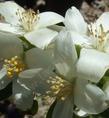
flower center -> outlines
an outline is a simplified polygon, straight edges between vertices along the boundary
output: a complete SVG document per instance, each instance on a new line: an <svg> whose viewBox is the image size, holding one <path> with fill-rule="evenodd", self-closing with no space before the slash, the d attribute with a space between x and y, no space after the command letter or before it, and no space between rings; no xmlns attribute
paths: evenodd
<svg viewBox="0 0 109 118"><path fill-rule="evenodd" d="M109 31L105 32L103 27L101 23L100 26L97 28L95 24L90 24L88 28L88 33L90 37L92 37L93 40L94 38L93 44L94 48L95 48L101 51L105 51L105 47L107 42L107 35L109 32L107 32Z"/></svg>
<svg viewBox="0 0 109 118"><path fill-rule="evenodd" d="M50 91L45 92L48 93L46 94L50 96L51 94L53 97L57 97L57 99L64 100L73 93L73 89L72 84L68 82L57 76L54 78L50 78L50 80L47 80L47 83L50 84Z"/></svg>
<svg viewBox="0 0 109 118"><path fill-rule="evenodd" d="M36 24L39 19L39 12L38 10L36 14L32 9L24 10L26 11L22 12L18 9L16 13L16 14L20 19L19 20L21 24L21 28L22 26L23 28L26 32L32 31L34 28L35 22Z"/></svg>
<svg viewBox="0 0 109 118"><path fill-rule="evenodd" d="M5 59L4 62L3 66L6 68L7 72L7 76L10 78L12 78L16 73L17 75L25 69L25 65L22 61L21 58L17 57L19 56L14 56L16 57L12 57L11 59Z"/></svg>

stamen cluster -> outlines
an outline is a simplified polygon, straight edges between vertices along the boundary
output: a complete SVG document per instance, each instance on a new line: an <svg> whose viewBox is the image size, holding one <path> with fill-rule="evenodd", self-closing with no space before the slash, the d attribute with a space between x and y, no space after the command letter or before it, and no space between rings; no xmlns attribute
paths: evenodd
<svg viewBox="0 0 109 118"><path fill-rule="evenodd" d="M36 14L32 9L29 9L22 12L18 9L16 13L16 14L19 18L19 22L21 23L21 28L22 26L24 30L28 32L33 30L34 28L35 22L36 24L39 19L39 12L38 10Z"/></svg>
<svg viewBox="0 0 109 118"><path fill-rule="evenodd" d="M50 78L50 80L47 80L47 83L51 85L50 90L52 91L47 91L47 93L46 91L47 95L51 95L52 93L53 97L57 97L57 99L64 100L70 95L71 95L72 87L72 85L58 76L54 77L56 78Z"/></svg>
<svg viewBox="0 0 109 118"><path fill-rule="evenodd" d="M4 65L3 65L7 70L7 75L10 79L11 78L16 74L19 74L21 72L25 69L25 65L22 61L21 58L18 57L18 56L14 56L16 57L12 57L11 59L5 59L4 61Z"/></svg>
<svg viewBox="0 0 109 118"><path fill-rule="evenodd" d="M94 46L95 48L101 51L105 51L105 49L104 49L107 42L107 35L109 32L107 32L109 31L105 32L103 27L101 23L99 27L95 27L97 26L94 24L90 24L88 28L88 33L91 38L92 36L92 40L94 38L95 41L94 42L95 45Z"/></svg>

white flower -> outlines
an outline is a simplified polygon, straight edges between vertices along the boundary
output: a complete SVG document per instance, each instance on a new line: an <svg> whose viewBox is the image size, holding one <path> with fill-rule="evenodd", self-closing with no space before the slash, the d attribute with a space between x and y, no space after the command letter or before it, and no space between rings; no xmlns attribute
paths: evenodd
<svg viewBox="0 0 109 118"><path fill-rule="evenodd" d="M6 69L6 65L5 67L3 66L5 63L6 62L7 64L6 64L8 68L8 61L7 63L8 60L6 59L11 59L11 58L16 56L20 57L21 56L23 52L23 48L21 43L17 37L15 35L7 33L1 33L0 31L0 50L1 48L0 53L0 89L2 89L6 87L7 85L11 80L12 79L7 79L7 72L10 72ZM9 75L10 77L10 74Z"/></svg>
<svg viewBox="0 0 109 118"><path fill-rule="evenodd" d="M12 94L15 99L15 103L19 109L25 110L30 109L33 103L33 99L34 97L33 92L35 91L36 81L30 79L32 78L34 74L27 76L28 77L28 81L27 84L29 81L29 88L26 87L24 82L22 83L20 80L20 74L24 71L28 69L37 68L42 66L43 68L46 67L51 64L49 59L48 59L44 56L44 59L47 60L46 63L46 64L41 62L40 64L39 62L41 59L36 55L40 55L39 56L43 54L43 55L45 54L43 51L37 48L32 50L31 53L30 51L24 52L23 49L22 43L21 43L20 39L19 39L14 35L10 33L6 33L0 32L0 67L0 90L3 89L11 82L13 83L12 90L13 88L13 94ZM31 55L32 56L25 56L25 53L28 53L30 52ZM37 64L37 60L39 60L38 62ZM37 72L41 70L37 70L38 71ZM24 79L25 83L26 81ZM35 70L35 74L36 72ZM22 80L23 82L23 79Z"/></svg>
<svg viewBox="0 0 109 118"><path fill-rule="evenodd" d="M80 58L77 65L78 76L82 78L90 80L97 83L98 82L99 82L104 75L105 73L109 68L109 54L108 56L109 50L109 43L108 45L109 37L109 32L108 34L109 28L109 24L107 19L109 18L109 12L106 12L101 15L95 23L92 23L89 25L85 22L82 16L79 11L75 7L71 7L73 8L67 10L65 18L65 25L67 30L71 31L72 37L73 42L78 45L82 46L83 49L81 49Z"/></svg>
<svg viewBox="0 0 109 118"><path fill-rule="evenodd" d="M0 31L0 50L1 48L0 53L0 90L3 89L11 82L13 83L12 86L13 90L13 94L12 94L13 96L19 94L21 94L20 98L18 99L21 100L23 99L22 103L17 105L18 109L20 104L20 108L24 110L27 109L32 106L33 98L32 91L28 89L25 88L19 84L18 79L18 74L23 71L24 67L24 66L21 56L22 58L23 52L23 47L20 41L15 35L8 33L1 33ZM30 96L30 100L31 102L27 105L28 96ZM25 101L24 99L25 97ZM17 103L19 103L18 101Z"/></svg>
<svg viewBox="0 0 109 118"><path fill-rule="evenodd" d="M21 7L14 2L10 1L6 1L8 2L4 2L0 3L0 13L4 18L5 22L1 22L0 25L0 30L10 32L17 34L24 35L25 38L31 43L36 46L40 48L43 48L49 44L57 34L57 32L49 29L47 27L61 22L65 19L64 18L58 14L53 12L50 12L36 13L31 9L26 10Z"/></svg>
<svg viewBox="0 0 109 118"><path fill-rule="evenodd" d="M47 97L49 95L54 96L57 98L57 102L54 109L52 117L55 118L59 117L60 118L72 118L73 113L74 111L73 110L74 104L80 109L87 113L92 114L96 114L101 112L105 110L108 106L105 101L105 93L98 87L94 84L91 83L93 82L90 78L90 81L87 80L78 76L79 75L79 71L76 70L78 63L78 59L76 50L74 45L72 41L72 36L69 32L65 31L62 31L57 38L55 45L55 52L54 54L55 58L54 63L56 68L54 69L47 67L48 68L43 68L37 73L34 72L38 69L34 69L22 72L20 77L26 79L20 79L20 81L24 80L27 82L28 78L27 76L29 72L30 75L34 73L33 79L37 81L36 87L36 91L42 94L46 93ZM42 62L46 64L46 60L44 59L44 55L40 55L39 58L42 59ZM92 75L94 80L94 78L98 78L97 73L99 73L95 71L96 75L94 74ZM26 83L26 87L29 88L29 84L30 83ZM83 64L83 68L81 67L85 72L86 70L84 69L84 65ZM98 107L99 103L100 105L98 109ZM40 61L41 64L41 60Z"/></svg>
<svg viewBox="0 0 109 118"><path fill-rule="evenodd" d="M101 70L100 72L100 68L103 63L102 61L100 65L96 63L95 62L95 66L98 66L99 70L96 71L96 67L94 68L93 66L93 72L90 71L90 67L87 65L86 61L88 62L90 58L93 62L95 60L96 62L96 56L94 55L90 57L90 55L82 60L84 63L81 64L81 68L79 65L80 61L81 60L77 58L77 55L76 50L72 41L74 37L72 37L71 32L69 33L65 31L66 32L61 32L56 41L55 53L56 67L56 69L59 76L60 74L62 78L70 83L72 87L69 89L67 88L68 86L63 87L59 94L63 91L65 95L66 93L67 99L64 100L66 101L59 101L55 107L57 107L55 111L54 109L54 117L52 118L56 118L57 114L62 113L60 117L60 118L62 117L63 118L69 116L69 118L72 117L72 113L70 109L74 109L73 108L74 103L78 108L84 111L89 114L96 114L101 112L106 109L108 105L106 104L105 99L105 93L98 87L94 84L92 84L93 81L99 78L100 80L101 76L98 76L98 72L100 75L100 73L105 70ZM87 75L87 73L90 75L90 72L92 77L88 76L87 76L87 80L85 74ZM80 75L81 69L84 73L81 78L81 73ZM101 103L101 107L97 108L99 103L100 105ZM83 48L80 53L80 54L81 56L84 54L81 54L83 50ZM102 55L100 55L101 60L102 59ZM89 67L89 68L85 68L85 66ZM70 94L69 96L69 92L71 92ZM69 111L67 110L69 107ZM68 93L69 97L67 95ZM109 60L109 55L108 58ZM102 68L103 69L103 65ZM65 92L64 90L65 88ZM92 79L93 77L93 80Z"/></svg>
<svg viewBox="0 0 109 118"><path fill-rule="evenodd" d="M75 44L80 45L83 47L87 47L92 48L105 52L109 53L109 44L108 46L109 38L109 25L108 21L109 17L109 12L106 12L101 15L96 21L96 22L89 24L88 24L85 22L83 17L79 11L79 9L78 11L75 7L71 7L73 8L68 9L65 16L65 23L64 21L66 29L71 31L72 33L73 36L74 34L75 39L73 39Z"/></svg>

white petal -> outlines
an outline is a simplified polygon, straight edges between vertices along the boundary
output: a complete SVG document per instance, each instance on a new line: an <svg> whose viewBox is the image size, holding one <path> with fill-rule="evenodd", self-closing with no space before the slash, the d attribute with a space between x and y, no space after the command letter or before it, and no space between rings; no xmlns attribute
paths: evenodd
<svg viewBox="0 0 109 118"><path fill-rule="evenodd" d="M86 90L87 94L89 97L93 97L93 100L96 101L96 100L100 101L101 99L101 101L105 99L105 93L101 90L103 89L101 89L95 85L93 84L87 84L86 86Z"/></svg>
<svg viewBox="0 0 109 118"><path fill-rule="evenodd" d="M68 9L65 16L65 25L68 30L72 30L81 34L86 33L87 29L87 25L83 18L83 17L79 11L79 10L74 7L73 7L69 9Z"/></svg>
<svg viewBox="0 0 109 118"><path fill-rule="evenodd" d="M51 68L53 64L52 58L50 57L48 53L45 52L45 51L38 48L34 48L26 52L26 58L25 56L26 59L25 60L28 67L29 68L47 68L45 69L50 68Z"/></svg>
<svg viewBox="0 0 109 118"><path fill-rule="evenodd" d="M0 23L0 31L9 32L13 33L18 34L17 32L18 32L16 28L9 24L5 23Z"/></svg>
<svg viewBox="0 0 109 118"><path fill-rule="evenodd" d="M37 74L42 71L42 68L36 68L38 69L34 68L36 69L28 69L20 73L19 74L19 78L25 78L29 79L30 82L32 80L29 78L34 78L36 75ZM19 79L19 81L20 81L20 80ZM21 79L21 81L22 81L22 80ZM28 83L29 83L29 82L28 81Z"/></svg>
<svg viewBox="0 0 109 118"><path fill-rule="evenodd" d="M76 32L71 31L71 36L74 43L74 44L79 45L83 47L89 47L91 44L89 37L85 36L86 35L81 35Z"/></svg>
<svg viewBox="0 0 109 118"><path fill-rule="evenodd" d="M5 68L2 68L0 71L0 90L5 88L12 80L7 77L7 72Z"/></svg>
<svg viewBox="0 0 109 118"><path fill-rule="evenodd" d="M31 32L24 35L24 36L29 42L37 47L44 49L44 48L48 46L48 45L54 38L57 34L57 32L46 28L42 29L37 30L39 29L37 29Z"/></svg>
<svg viewBox="0 0 109 118"><path fill-rule="evenodd" d="M76 109L78 110L73 112L75 113L75 114L80 117L84 117L88 116L88 113L83 111L84 110L79 109L81 110Z"/></svg>
<svg viewBox="0 0 109 118"><path fill-rule="evenodd" d="M94 85L90 84L88 84L88 81L80 79L77 79L76 84L74 95L74 101L78 108L86 112L86 113L93 114L97 114L101 112L102 112L107 109L108 106L105 102L105 95L103 91L101 89ZM99 105L99 109L98 107Z"/></svg>
<svg viewBox="0 0 109 118"><path fill-rule="evenodd" d="M0 5L0 13L3 17L4 16L6 22L11 24L15 25L19 24L19 16L16 15L17 10L19 9L21 13L23 11L25 10L22 8L14 2L12 1L8 1L6 2L1 2Z"/></svg>
<svg viewBox="0 0 109 118"><path fill-rule="evenodd" d="M14 82L13 80L13 90L14 102L16 105L16 107L22 110L27 110L31 108L33 103L33 95L32 91L29 90L25 88L21 85L15 80Z"/></svg>
<svg viewBox="0 0 109 118"><path fill-rule="evenodd" d="M8 58L12 58L14 56L21 56L21 55L23 52L23 48L22 44L19 39L19 38L16 37L18 36L14 36L16 35L10 33L6 33L0 32L0 59L4 58L4 59Z"/></svg>
<svg viewBox="0 0 109 118"><path fill-rule="evenodd" d="M45 69L47 70L44 70L40 68L36 69L33 69L27 70L21 73L20 72L19 79L20 83L27 87L27 88L32 90L36 89L36 92L42 94L44 94L45 96L46 92L50 89L50 86L47 82L47 80L52 79L49 77L54 77L55 76L53 72L49 70Z"/></svg>
<svg viewBox="0 0 109 118"><path fill-rule="evenodd" d="M105 53L97 51L98 50L90 49L82 49L81 51L80 58L77 64L78 77L80 78L89 80L93 82L99 82L99 80L103 77L105 73L109 68L109 55Z"/></svg>
<svg viewBox="0 0 109 118"><path fill-rule="evenodd" d="M56 106L55 106L53 111L52 118L72 118L73 114L73 97L69 97L64 100L61 100L57 101Z"/></svg>
<svg viewBox="0 0 109 118"><path fill-rule="evenodd" d="M45 27L53 25L64 21L64 17L54 12L44 12L39 14L39 19L38 24L37 22L38 27Z"/></svg>
<svg viewBox="0 0 109 118"><path fill-rule="evenodd" d="M34 90L36 86L37 82L37 80L36 75L42 71L42 69L40 68L36 69L29 69L24 71L19 74L19 82L23 85L30 89Z"/></svg>
<svg viewBox="0 0 109 118"><path fill-rule="evenodd" d="M62 31L62 33L61 31L57 38L55 48L55 62L56 68L60 75L64 76L66 78L64 79L71 80L75 75L75 64L77 60L77 55L73 42L71 38L71 34L70 33L66 31Z"/></svg>
<svg viewBox="0 0 109 118"><path fill-rule="evenodd" d="M99 17L97 21L96 20L97 26L98 26L102 24L102 25L104 29L104 31L109 31L109 21L108 23L109 16L109 12L106 12L104 13Z"/></svg>

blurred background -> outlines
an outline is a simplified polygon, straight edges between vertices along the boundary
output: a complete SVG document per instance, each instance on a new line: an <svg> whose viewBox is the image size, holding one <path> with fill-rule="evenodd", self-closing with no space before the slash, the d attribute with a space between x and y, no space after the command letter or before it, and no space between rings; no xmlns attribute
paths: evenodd
<svg viewBox="0 0 109 118"><path fill-rule="evenodd" d="M58 13L64 16L65 16L65 14L66 10L72 6L74 6L78 8L80 10L84 17L87 22L92 22L98 18L103 12L108 11L109 11L109 0L15 0L16 4L17 3L26 9L31 8L35 10L36 12L39 9L40 12L47 11L53 11ZM26 112L21 111L14 106L16 105L11 104L8 100L2 101L0 101L0 118L34 118L44 118L43 116L45 115L47 110L52 102L52 100L48 101L50 102L44 102L46 101L40 99L40 98L38 99L39 103L39 107L38 114L37 114L33 116ZM108 110L99 115L93 116L89 117L91 118L109 118L109 110ZM7 0L0 0L0 2L9 1Z"/></svg>
<svg viewBox="0 0 109 118"><path fill-rule="evenodd" d="M53 11L58 13L64 16L67 9L71 7L72 6L74 6L81 10L81 12L82 12L84 16L87 21L91 20L91 21L98 17L102 12L107 11L109 10L109 0L13 0L16 2L20 5L25 8L31 8L35 10L39 9L41 11L39 12L48 11ZM8 0L0 0L1 1L10 1Z"/></svg>
<svg viewBox="0 0 109 118"><path fill-rule="evenodd" d="M28 8L33 8L35 10L39 9L41 11L39 12L48 11L53 11L58 13L64 16L67 9L71 7L72 6L74 6L81 10L81 12L82 12L84 16L87 21L92 21L98 17L101 16L99 15L103 13L101 12L108 11L109 11L109 0L15 0L15 2L16 2L23 7ZM0 1L4 1L4 0L1 0ZM9 0L5 0L6 1L7 1Z"/></svg>

